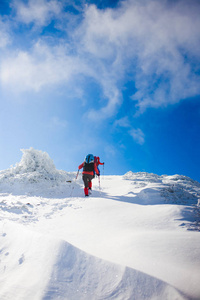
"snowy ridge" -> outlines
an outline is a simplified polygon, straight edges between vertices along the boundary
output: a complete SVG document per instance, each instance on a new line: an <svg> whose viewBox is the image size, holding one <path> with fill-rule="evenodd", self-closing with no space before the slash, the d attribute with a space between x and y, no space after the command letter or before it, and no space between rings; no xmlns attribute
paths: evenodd
<svg viewBox="0 0 200 300"><path fill-rule="evenodd" d="M199 300L200 292L199 282L200 272L200 216L199 212L200 184L187 177L179 175L172 176L129 172L122 176L101 176L101 189L99 189L98 179L94 179L92 195L87 199L83 197L83 183L80 175L75 182L75 174L57 170L48 155L43 152L32 149L24 150L21 162L13 167L0 173L0 299L7 300L29 300L67 299L71 300L88 299L95 300L99 299L140 300L146 299L179 300Z"/></svg>
<svg viewBox="0 0 200 300"><path fill-rule="evenodd" d="M138 188L146 188L150 184L155 184L155 189L160 189L161 195L165 199L166 203L171 203L184 205L185 204L198 206L200 201L200 193L199 195L200 187L200 183L186 176L178 175L169 176L165 175L160 176L155 174L142 172L134 173L130 171L122 177L127 180L131 180L135 190Z"/></svg>
<svg viewBox="0 0 200 300"><path fill-rule="evenodd" d="M179 226L186 226L190 230L200 231L200 183L186 176L180 175L176 175L170 176L164 175L160 176L155 174L142 172L134 173L130 171L122 177L126 180L130 180L132 185L134 186L134 198L132 198L132 202L136 203L138 198L138 203L149 204L162 204L160 203L183 205L188 207L182 208L182 212L188 222L187 223L183 223ZM139 194L137 193L137 189L139 189ZM133 194L132 190L130 193Z"/></svg>

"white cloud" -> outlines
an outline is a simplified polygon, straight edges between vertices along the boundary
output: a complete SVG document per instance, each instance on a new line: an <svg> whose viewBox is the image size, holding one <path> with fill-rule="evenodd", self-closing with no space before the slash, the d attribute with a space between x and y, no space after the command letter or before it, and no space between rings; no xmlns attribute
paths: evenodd
<svg viewBox="0 0 200 300"><path fill-rule="evenodd" d="M199 50L200 46L200 20L199 16L200 12L200 5L195 1L177 1L173 3L154 1L142 1L130 0L128 1L123 1L120 7L116 9L99 10L94 6L89 6L86 11L85 15L85 19L79 30L82 50L89 55L104 64L104 72L108 74L112 77L112 82L117 88L119 80L123 81L127 72L131 74L137 90L133 98L142 112L148 107L157 107L177 102L185 98L194 96L200 94L200 77L198 73L200 60L200 54Z"/></svg>
<svg viewBox="0 0 200 300"><path fill-rule="evenodd" d="M5 58L2 62L1 70L0 75L1 80L4 86L10 86L14 87L18 91L22 91L31 90L38 91L47 85L53 85L61 83L65 83L69 81L76 74L80 72L84 67L78 57L69 56L64 46L55 47L51 47L41 42L39 42L34 45L32 52L23 51L19 51Z"/></svg>
<svg viewBox="0 0 200 300"><path fill-rule="evenodd" d="M13 7L15 8L16 12L16 16L17 20L26 24L32 23L33 21L36 26L42 26L46 25L51 21L52 17L59 15L61 11L61 2L54 0L46 1L48 0L29 0L27 4L21 1L15 0L13 3Z"/></svg>
<svg viewBox="0 0 200 300"><path fill-rule="evenodd" d="M102 89L101 107L97 109L93 107L88 113L88 117L93 120L109 118L118 112L123 100L121 90L126 80L126 75L129 74L137 91L132 97L134 103L142 113L148 107L166 106L171 103L200 94L200 78L199 74L200 56L200 17L200 6L197 1L178 0L173 2L150 0L129 0L121 2L117 8L100 10L94 5L86 5L83 17L79 24L75 23L71 32L66 32L71 39L69 40L61 38L51 39L51 46L44 36L38 36L39 41L27 50L21 49L8 50L6 54L1 59L0 79L4 86L11 87L19 91L30 90L38 91L48 85L65 84L72 80L76 83L78 76L91 77ZM54 0L29 0L26 4L21 1L14 1L17 20L27 24L32 23L36 26L46 26L55 17L58 23L61 16L62 21L58 25L60 30L67 31L63 21L67 15L62 9L63 2ZM0 40L5 47L7 42L6 35L2 35L0 30Z"/></svg>
<svg viewBox="0 0 200 300"><path fill-rule="evenodd" d="M133 129L129 131L129 133L135 141L137 143L141 145L143 145L145 141L145 136L141 129L137 128L139 129Z"/></svg>

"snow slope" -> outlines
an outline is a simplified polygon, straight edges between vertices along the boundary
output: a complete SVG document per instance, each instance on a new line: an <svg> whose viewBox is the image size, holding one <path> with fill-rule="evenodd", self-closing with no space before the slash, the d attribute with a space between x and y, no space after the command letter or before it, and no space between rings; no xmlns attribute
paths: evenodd
<svg viewBox="0 0 200 300"><path fill-rule="evenodd" d="M129 172L123 176L101 176L101 190L97 179L93 179L93 191L91 196L86 199L83 195L83 185L81 176L75 181L75 174L57 170L48 154L31 148L23 151L22 161L14 167L0 172L0 299L10 300L17 299L53 299L124 299L165 299L200 299L200 287L199 283L200 273L200 184L187 177L179 175L171 176Z"/></svg>

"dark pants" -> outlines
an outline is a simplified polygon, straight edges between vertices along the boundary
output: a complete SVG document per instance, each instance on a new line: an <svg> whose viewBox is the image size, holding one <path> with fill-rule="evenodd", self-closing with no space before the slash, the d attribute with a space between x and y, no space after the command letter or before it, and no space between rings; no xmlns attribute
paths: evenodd
<svg viewBox="0 0 200 300"><path fill-rule="evenodd" d="M91 182L91 181L94 177L94 175L84 174L83 173L82 177L84 184L85 188L88 188L89 186L89 182Z"/></svg>

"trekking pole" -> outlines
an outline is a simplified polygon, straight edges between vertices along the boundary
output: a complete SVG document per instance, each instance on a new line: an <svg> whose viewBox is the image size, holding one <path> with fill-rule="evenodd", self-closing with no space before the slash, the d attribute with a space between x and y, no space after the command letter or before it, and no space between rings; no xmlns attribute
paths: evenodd
<svg viewBox="0 0 200 300"><path fill-rule="evenodd" d="M99 185L99 189L101 192L100 179L100 175L98 177Z"/></svg>
<svg viewBox="0 0 200 300"><path fill-rule="evenodd" d="M74 183L75 183L76 179L77 180L79 173L79 169L76 175ZM71 197L75 186L73 185L70 195L70 197Z"/></svg>
<svg viewBox="0 0 200 300"><path fill-rule="evenodd" d="M78 178L79 172L79 168L76 176L76 180Z"/></svg>

